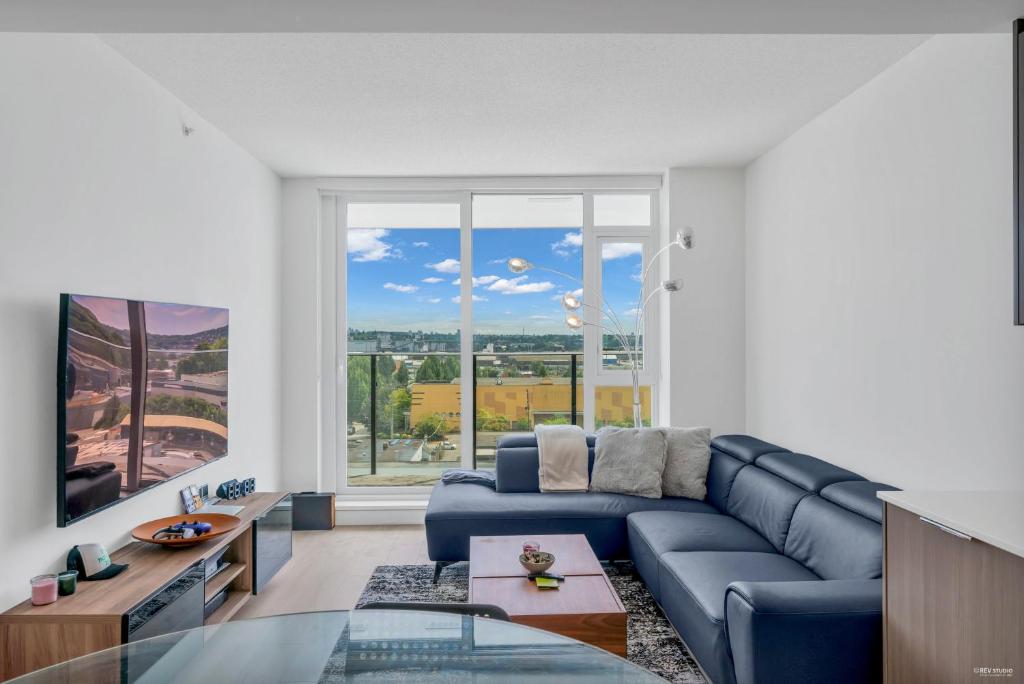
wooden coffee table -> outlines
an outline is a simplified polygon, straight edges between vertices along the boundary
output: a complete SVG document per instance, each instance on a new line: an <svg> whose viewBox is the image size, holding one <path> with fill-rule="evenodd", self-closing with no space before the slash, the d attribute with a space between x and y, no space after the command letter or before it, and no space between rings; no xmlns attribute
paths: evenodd
<svg viewBox="0 0 1024 684"><path fill-rule="evenodd" d="M551 631L598 647L620 656L626 657L626 615L624 607L584 535L524 535L520 536L470 537L470 555L469 602L497 605L507 611L513 622ZM529 540L540 542L541 550L555 554L556 560L550 571L565 576L558 589L541 590L527 578L528 573L518 562L523 542Z"/></svg>

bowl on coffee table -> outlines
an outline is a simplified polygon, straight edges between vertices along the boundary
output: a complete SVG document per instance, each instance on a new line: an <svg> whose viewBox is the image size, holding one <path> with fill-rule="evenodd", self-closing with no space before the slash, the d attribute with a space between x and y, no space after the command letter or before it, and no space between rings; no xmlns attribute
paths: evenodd
<svg viewBox="0 0 1024 684"><path fill-rule="evenodd" d="M520 554L519 559L520 564L531 574L538 574L543 573L552 567L555 561L555 556L551 553L537 550L539 551L530 551Z"/></svg>

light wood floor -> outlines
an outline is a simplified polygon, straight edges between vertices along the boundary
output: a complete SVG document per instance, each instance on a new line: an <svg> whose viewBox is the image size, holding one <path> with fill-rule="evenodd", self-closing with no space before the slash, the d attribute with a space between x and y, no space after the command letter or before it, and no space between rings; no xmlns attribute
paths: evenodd
<svg viewBox="0 0 1024 684"><path fill-rule="evenodd" d="M297 612L352 609L375 567L381 565L430 563L426 550L425 528L421 525L397 526L339 526L330 531L298 531L293 534L293 557L278 573L260 594L251 598L239 611L234 620Z"/></svg>

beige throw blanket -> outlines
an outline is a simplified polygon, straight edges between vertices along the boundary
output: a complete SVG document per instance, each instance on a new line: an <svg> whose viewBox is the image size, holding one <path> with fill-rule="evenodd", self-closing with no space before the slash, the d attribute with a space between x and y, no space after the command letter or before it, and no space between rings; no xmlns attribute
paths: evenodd
<svg viewBox="0 0 1024 684"><path fill-rule="evenodd" d="M589 486L588 469L588 449L584 432L580 427L572 425L536 425L535 430L539 455L539 487L541 492L574 492L587 491Z"/></svg>

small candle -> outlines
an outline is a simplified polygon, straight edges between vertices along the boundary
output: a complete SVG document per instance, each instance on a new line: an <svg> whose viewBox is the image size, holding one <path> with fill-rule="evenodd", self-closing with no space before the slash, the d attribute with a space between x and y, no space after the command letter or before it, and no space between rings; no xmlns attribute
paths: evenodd
<svg viewBox="0 0 1024 684"><path fill-rule="evenodd" d="M56 574L46 574L33 577L30 581L31 585L31 603L38 606L52 603L57 600L57 594L58 586Z"/></svg>
<svg viewBox="0 0 1024 684"><path fill-rule="evenodd" d="M61 596L71 595L75 593L77 585L77 570L69 570L58 574L58 594Z"/></svg>

